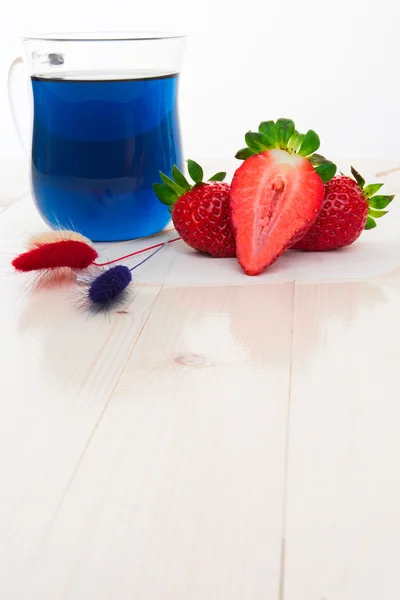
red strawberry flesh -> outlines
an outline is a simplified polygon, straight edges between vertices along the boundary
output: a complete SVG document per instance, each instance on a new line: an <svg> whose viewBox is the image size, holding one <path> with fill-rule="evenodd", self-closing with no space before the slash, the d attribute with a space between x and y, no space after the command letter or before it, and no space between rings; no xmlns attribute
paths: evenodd
<svg viewBox="0 0 400 600"><path fill-rule="evenodd" d="M247 158L235 173L231 186L231 220L235 236L237 257L243 269L250 275L256 275L275 262L284 251L302 237L315 221L320 211L324 195L324 186L321 179L307 159L297 155L292 155L282 150L269 150Z"/></svg>

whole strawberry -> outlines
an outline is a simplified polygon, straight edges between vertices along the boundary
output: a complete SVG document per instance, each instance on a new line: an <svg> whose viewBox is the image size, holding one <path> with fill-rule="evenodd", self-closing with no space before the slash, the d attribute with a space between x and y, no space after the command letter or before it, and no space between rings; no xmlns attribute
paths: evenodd
<svg viewBox="0 0 400 600"><path fill-rule="evenodd" d="M394 196L375 195L384 184L372 184L365 187L365 181L359 173L352 167L351 169L354 179L343 175L335 177L325 184L325 191L323 204L318 218L303 238L292 247L299 250L312 251L328 251L349 245L356 241L364 230L376 227L375 219L384 216L388 211L381 210L393 200Z"/></svg>
<svg viewBox="0 0 400 600"><path fill-rule="evenodd" d="M195 185L190 184L175 165L172 170L172 179L160 172L163 184L157 183L153 186L156 194L160 201L169 206L174 227L184 242L194 249L218 258L232 257L236 256L234 236L231 228L229 207L230 199L230 185L223 183L226 173L217 173L206 182L203 182L203 169L194 161L188 159L188 171Z"/></svg>

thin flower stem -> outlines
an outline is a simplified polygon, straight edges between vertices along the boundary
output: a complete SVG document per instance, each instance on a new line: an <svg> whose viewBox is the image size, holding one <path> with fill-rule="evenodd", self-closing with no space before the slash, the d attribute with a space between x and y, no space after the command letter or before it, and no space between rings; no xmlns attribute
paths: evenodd
<svg viewBox="0 0 400 600"><path fill-rule="evenodd" d="M164 245L172 243L180 240L182 238L178 237L165 242L160 243L131 253L121 257L119 257L109 261L101 263L96 262L92 263L95 266L100 266L98 267L106 266L137 255L154 249L163 247Z"/></svg>

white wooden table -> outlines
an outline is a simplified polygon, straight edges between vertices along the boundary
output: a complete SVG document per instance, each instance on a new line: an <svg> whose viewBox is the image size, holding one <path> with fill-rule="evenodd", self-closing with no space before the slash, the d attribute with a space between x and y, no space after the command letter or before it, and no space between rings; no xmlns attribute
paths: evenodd
<svg viewBox="0 0 400 600"><path fill-rule="evenodd" d="M390 274L371 280L307 283L292 282L230 287L178 287L141 285L128 311L90 320L74 309L64 291L29 291L24 277L11 274L10 258L23 247L25 205L17 201L6 207L5 200L0 215L0 366L0 598L6 600L394 600L400 597L398 570L400 544L400 266Z"/></svg>

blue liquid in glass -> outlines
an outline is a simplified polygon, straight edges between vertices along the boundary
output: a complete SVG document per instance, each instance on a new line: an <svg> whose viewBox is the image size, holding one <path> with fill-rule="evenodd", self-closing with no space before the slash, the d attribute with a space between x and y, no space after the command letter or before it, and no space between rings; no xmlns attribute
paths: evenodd
<svg viewBox="0 0 400 600"><path fill-rule="evenodd" d="M96 241L117 241L149 235L162 230L170 220L169 210L155 196L152 185L159 180L159 170L169 175L174 164L181 168L182 158L176 100L178 75L150 76L137 79L93 79L64 75L62 79L32 77L34 104L34 120L32 150L32 186L36 204L43 218L53 227L71 228Z"/></svg>

